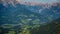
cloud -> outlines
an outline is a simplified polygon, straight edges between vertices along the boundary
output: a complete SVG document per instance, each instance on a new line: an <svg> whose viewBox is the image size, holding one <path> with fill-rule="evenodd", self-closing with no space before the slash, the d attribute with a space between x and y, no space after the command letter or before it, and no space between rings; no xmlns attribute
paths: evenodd
<svg viewBox="0 0 60 34"><path fill-rule="evenodd" d="M14 5L18 3L23 4L28 4L29 6L29 4L33 5L41 3L44 3L45 5L46 2L51 3L60 1L60 0L0 0L0 3L3 3L4 6L8 4L13 4L11 5L16 6Z"/></svg>
<svg viewBox="0 0 60 34"><path fill-rule="evenodd" d="M43 3L49 2L47 3L57 2L59 0L25 0L23 1L30 2L45 2Z"/></svg>
<svg viewBox="0 0 60 34"><path fill-rule="evenodd" d="M23 0L15 0L20 3L25 1Z"/></svg>

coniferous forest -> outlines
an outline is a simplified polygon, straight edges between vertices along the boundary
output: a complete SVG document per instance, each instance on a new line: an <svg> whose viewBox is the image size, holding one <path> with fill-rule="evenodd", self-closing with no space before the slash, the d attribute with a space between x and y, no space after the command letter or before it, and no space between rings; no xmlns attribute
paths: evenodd
<svg viewBox="0 0 60 34"><path fill-rule="evenodd" d="M7 2L5 4L2 2L2 0L0 1L0 34L60 34L60 3L53 3L52 5L46 4L45 6L44 4L40 4L40 5L30 5L30 3L28 5L27 4L25 5L25 4L16 3L16 1L13 2L11 3L9 3L8 1L4 1L4 2ZM6 4L7 3L7 4Z"/></svg>

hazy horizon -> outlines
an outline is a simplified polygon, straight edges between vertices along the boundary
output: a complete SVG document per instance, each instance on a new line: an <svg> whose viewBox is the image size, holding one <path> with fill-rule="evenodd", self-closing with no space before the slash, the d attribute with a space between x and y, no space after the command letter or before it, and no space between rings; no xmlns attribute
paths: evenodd
<svg viewBox="0 0 60 34"><path fill-rule="evenodd" d="M22 0L25 2L37 2L48 3L58 2L58 0Z"/></svg>

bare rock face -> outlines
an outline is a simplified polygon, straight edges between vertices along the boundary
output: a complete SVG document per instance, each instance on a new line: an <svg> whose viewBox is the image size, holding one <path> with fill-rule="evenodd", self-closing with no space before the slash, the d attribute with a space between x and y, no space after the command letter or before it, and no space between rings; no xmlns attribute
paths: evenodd
<svg viewBox="0 0 60 34"><path fill-rule="evenodd" d="M8 4L12 4L14 7L14 5L16 2L16 0L0 0L3 5L6 6Z"/></svg>

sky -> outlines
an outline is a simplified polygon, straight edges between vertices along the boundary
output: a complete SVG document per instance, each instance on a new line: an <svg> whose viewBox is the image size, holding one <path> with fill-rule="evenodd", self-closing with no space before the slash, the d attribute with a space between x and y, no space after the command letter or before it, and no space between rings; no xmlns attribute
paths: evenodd
<svg viewBox="0 0 60 34"><path fill-rule="evenodd" d="M49 3L58 2L58 0L23 0L26 2L38 2Z"/></svg>

